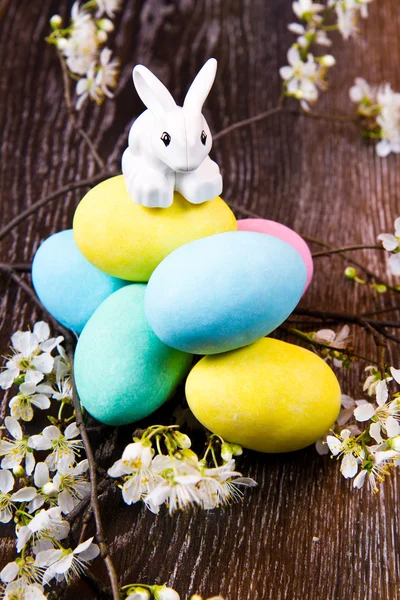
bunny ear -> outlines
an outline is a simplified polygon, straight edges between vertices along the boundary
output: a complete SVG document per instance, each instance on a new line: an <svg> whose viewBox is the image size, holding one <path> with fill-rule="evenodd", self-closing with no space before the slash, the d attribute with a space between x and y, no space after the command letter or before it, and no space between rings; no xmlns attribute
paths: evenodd
<svg viewBox="0 0 400 600"><path fill-rule="evenodd" d="M215 78L217 67L217 62L215 58L210 58L201 69L193 81L186 95L184 102L184 107L192 111L201 113L203 105L211 89Z"/></svg>
<svg viewBox="0 0 400 600"><path fill-rule="evenodd" d="M137 65L133 70L133 81L138 94L142 101L151 112L157 116L162 116L164 112L173 110L176 106L174 99L168 90L160 80L148 69L142 65Z"/></svg>

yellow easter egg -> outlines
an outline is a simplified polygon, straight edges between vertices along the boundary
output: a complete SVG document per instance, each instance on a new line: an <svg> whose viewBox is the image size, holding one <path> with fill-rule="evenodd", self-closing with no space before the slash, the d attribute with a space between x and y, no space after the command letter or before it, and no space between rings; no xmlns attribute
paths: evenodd
<svg viewBox="0 0 400 600"><path fill-rule="evenodd" d="M173 204L168 208L148 208L135 204L127 192L123 175L106 180L89 191L77 207L74 218L73 227L75 240L79 249L89 262L102 271L119 278L139 282L147 282L157 265L176 248L194 240L212 235L237 229L236 219L227 204L219 197L207 202L197 205L187 202L179 193L175 192Z"/></svg>
<svg viewBox="0 0 400 600"><path fill-rule="evenodd" d="M270 338L264 338L246 347L221 354L206 356L197 363L188 376L186 386L186 396L192 412L203 425L226 440L256 451L274 453L298 450L315 442L327 432L338 416L341 400L341 393L338 381L331 368L322 359L312 352L298 346Z"/></svg>

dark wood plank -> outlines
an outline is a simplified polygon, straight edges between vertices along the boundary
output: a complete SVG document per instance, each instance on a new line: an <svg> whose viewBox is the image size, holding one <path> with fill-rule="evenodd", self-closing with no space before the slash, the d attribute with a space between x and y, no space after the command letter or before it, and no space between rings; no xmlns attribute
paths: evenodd
<svg viewBox="0 0 400 600"><path fill-rule="evenodd" d="M123 584L134 581L169 582L185 597L187 593L222 594L231 600L318 600L385 600L398 597L400 538L396 527L398 480L394 475L376 498L366 490L355 492L340 476L337 464L309 450L285 456L263 456L248 452L238 466L259 482L259 488L247 494L245 503L220 512L154 516L139 507L125 507L118 493L111 490L102 498L108 541ZM197 70L211 54L219 60L218 77L205 111L213 132L275 105L280 91L279 67L286 63L286 51L293 38L285 26L293 19L290 0L274 0L127 0L116 30L114 45L124 64L115 102L107 101L103 107L87 106L80 115L80 123L89 132L111 169L118 169L130 125L142 108L131 83L131 68L139 61L154 69L180 101ZM322 238L336 246L352 243L374 243L377 233L390 229L399 209L399 158L377 159L373 145L361 141L352 126L280 114L217 141L212 152L224 171L225 199L288 225L305 234ZM55 52L44 43L50 16L56 11L66 17L72 2L28 1L9 2L0 25L0 217L2 225L45 194L67 182L94 174L95 164L69 124L63 99L61 76ZM398 68L400 12L397 0L384 0L371 4L369 20L361 24L360 37L347 43L338 39L334 49L338 64L333 72L331 90L317 106L320 112L350 112L348 90L355 76L361 74L374 83L390 80L396 90L400 88L400 73ZM1 260L30 261L40 242L51 234L71 226L74 210L82 195L79 190L59 198L14 230L1 244ZM367 296L365 289L343 281L343 263L339 257L317 259L315 277L302 306L351 311L380 307L384 299ZM0 353L5 355L11 333L44 317L18 288L1 275ZM106 469L117 457L131 430L125 427L116 444L93 437L99 463ZM360 396L361 365L340 376L344 391ZM95 598L95 594L82 581L72 584L65 597ZM4 537L1 544L2 563L12 558L12 538ZM374 268L382 266L384 258L369 251L359 255ZM361 352L373 352L362 334L356 341ZM105 570L99 560L93 564L94 573L105 580Z"/></svg>

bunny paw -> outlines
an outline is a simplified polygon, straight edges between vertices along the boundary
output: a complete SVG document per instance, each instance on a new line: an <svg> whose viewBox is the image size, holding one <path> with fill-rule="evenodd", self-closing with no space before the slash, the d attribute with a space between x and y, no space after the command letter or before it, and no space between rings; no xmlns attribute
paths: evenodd
<svg viewBox="0 0 400 600"><path fill-rule="evenodd" d="M201 179L197 177L183 179L179 187L180 192L190 203L199 204L213 199L222 193L222 178L220 173L216 173L209 177Z"/></svg>
<svg viewBox="0 0 400 600"><path fill-rule="evenodd" d="M173 204L173 190L168 184L167 180L163 178L145 173L145 174L136 176L129 192L132 198L135 203L149 208L167 208Z"/></svg>

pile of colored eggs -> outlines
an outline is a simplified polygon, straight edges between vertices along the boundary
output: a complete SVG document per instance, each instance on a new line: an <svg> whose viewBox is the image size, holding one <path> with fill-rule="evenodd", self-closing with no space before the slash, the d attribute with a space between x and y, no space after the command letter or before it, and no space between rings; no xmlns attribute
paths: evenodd
<svg viewBox="0 0 400 600"><path fill-rule="evenodd" d="M170 209L150 209L134 204L125 189L123 176L108 180L95 187L83 198L75 213L73 229L53 235L42 244L35 256L32 269L33 284L42 303L60 323L80 334L75 355L75 380L82 404L91 415L102 422L113 425L132 423L152 413L172 396L176 388L186 377L186 396L193 413L208 428L226 439L263 452L280 452L298 449L313 443L325 433L336 419L340 405L340 388L334 373L322 359L304 348L265 337L279 326L292 312L311 281L313 266L309 249L301 237L284 225L261 219L238 220L220 197L200 205L189 204L178 192ZM193 354L206 355L192 368Z"/></svg>

